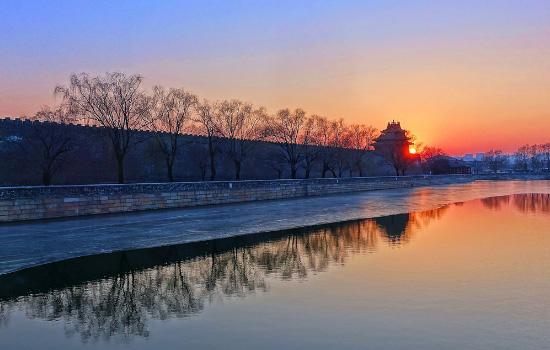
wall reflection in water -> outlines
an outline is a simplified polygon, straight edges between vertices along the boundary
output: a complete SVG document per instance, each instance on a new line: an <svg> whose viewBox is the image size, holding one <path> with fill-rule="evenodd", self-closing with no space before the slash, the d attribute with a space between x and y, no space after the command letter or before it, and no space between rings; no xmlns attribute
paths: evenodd
<svg viewBox="0 0 550 350"><path fill-rule="evenodd" d="M323 272L333 265L344 264L351 255L375 252L380 244L401 245L412 240L415 233L433 220L441 218L448 210L449 206L434 210L290 230L149 249L121 252L67 260L0 276L0 332L9 330L10 316L17 311L23 311L29 319L62 320L65 324L65 331L68 336L79 334L84 341L107 339L114 336L128 340L135 336L148 337L148 320L189 317L203 310L205 306L215 300L236 296L243 297L249 294L269 291L268 277L284 279L305 279L311 274ZM483 207L497 209L512 203L521 211L548 212L550 195L534 195L500 196L481 200Z"/></svg>

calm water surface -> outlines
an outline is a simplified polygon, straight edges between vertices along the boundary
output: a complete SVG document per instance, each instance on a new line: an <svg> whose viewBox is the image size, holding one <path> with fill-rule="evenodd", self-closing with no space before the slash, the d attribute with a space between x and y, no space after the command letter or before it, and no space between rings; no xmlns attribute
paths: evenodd
<svg viewBox="0 0 550 350"><path fill-rule="evenodd" d="M278 349L282 348L349 349L550 349L550 194L518 194L452 204L433 210L253 235L166 247L99 255L62 261L0 276L0 349L153 349L170 348Z"/></svg>

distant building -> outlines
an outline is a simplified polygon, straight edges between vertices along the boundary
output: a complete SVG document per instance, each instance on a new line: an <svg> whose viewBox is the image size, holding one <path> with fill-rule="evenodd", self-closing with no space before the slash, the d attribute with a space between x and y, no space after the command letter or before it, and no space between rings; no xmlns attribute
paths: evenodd
<svg viewBox="0 0 550 350"><path fill-rule="evenodd" d="M426 167L425 171L429 171L429 173L433 175L450 174L471 174L473 169L471 164L459 158L455 158L444 155L438 155L433 157L426 160Z"/></svg>
<svg viewBox="0 0 550 350"><path fill-rule="evenodd" d="M471 174L472 172L472 167L463 160L459 159L450 158L449 160L450 174Z"/></svg>
<svg viewBox="0 0 550 350"><path fill-rule="evenodd" d="M384 130L382 130L380 136L374 140L374 148L377 153L381 153L401 151L405 154L409 154L409 147L413 144L410 140L410 138L406 135L406 131L401 128L400 122L391 121L387 124L387 128Z"/></svg>
<svg viewBox="0 0 550 350"><path fill-rule="evenodd" d="M479 161L483 161L484 159L484 153L476 153L475 160Z"/></svg>

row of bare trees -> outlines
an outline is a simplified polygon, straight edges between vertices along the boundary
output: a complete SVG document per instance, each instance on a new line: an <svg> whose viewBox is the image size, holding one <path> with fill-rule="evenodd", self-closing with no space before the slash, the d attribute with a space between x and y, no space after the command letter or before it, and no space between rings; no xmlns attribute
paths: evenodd
<svg viewBox="0 0 550 350"><path fill-rule="evenodd" d="M347 126L342 119L332 120L316 115L307 117L305 111L301 109L293 110L283 109L278 111L275 115L268 118L265 131L267 138L278 146L278 151L274 156L271 164L286 164L290 170L291 178L295 178L299 167L304 169L306 178L310 177L312 167L315 161L322 160L322 177L326 176L327 172L331 172L334 177L341 177L344 171L349 170L351 174L356 168L359 176L363 176L362 162L370 149L373 141L377 134L377 130L372 126L352 124Z"/></svg>
<svg viewBox="0 0 550 350"><path fill-rule="evenodd" d="M519 147L515 154L513 156L507 156L499 149L492 149L485 153L484 164L488 170L494 173L501 171L506 171L513 170L522 172L531 171L536 172L546 170L550 170L550 143L546 143L544 144L526 145Z"/></svg>
<svg viewBox="0 0 550 350"><path fill-rule="evenodd" d="M363 176L364 172L362 164L378 131L374 127L365 125L346 125L342 119L332 120L316 115L308 116L303 109L283 109L271 116L264 108L237 100L212 101L199 99L196 95L184 89L156 87L147 92L142 86L143 78L137 74L129 76L116 72L94 77L84 73L71 75L69 86L58 85L55 89L56 96L62 96L63 104L55 109L45 108L34 117L39 120L64 123L81 119L92 125L102 126L111 144L117 163L119 184L124 182L124 161L128 153L145 139L139 136L141 131L151 131L165 160L168 180L175 181L174 164L186 146L184 134L203 135L207 142L206 154L199 161L203 177L208 168L211 182L216 179L218 155L223 154L234 164L235 180L241 179L241 169L256 146L262 141L274 142L277 151L264 156L265 164L278 172L280 178L284 171L288 171L291 178L296 178L299 169L303 169L306 178L310 177L314 163L322 164L322 177L329 175L341 177L345 170ZM52 178L67 161L66 155L74 144L68 135L64 135L57 130L55 123L49 123L50 129L42 128L44 135L35 135L39 142L30 147L28 142L20 144L29 152L36 155L43 171L44 184L49 185Z"/></svg>
<svg viewBox="0 0 550 350"><path fill-rule="evenodd" d="M532 170L533 171L540 171L544 169L550 169L550 142L545 144L536 145L526 145L519 147L515 155L514 160L514 166L515 170L524 171Z"/></svg>
<svg viewBox="0 0 550 350"><path fill-rule="evenodd" d="M494 173L501 171L507 167L508 163L506 156L503 154L502 150L498 149L492 149L485 153L483 161L485 167L490 171Z"/></svg>

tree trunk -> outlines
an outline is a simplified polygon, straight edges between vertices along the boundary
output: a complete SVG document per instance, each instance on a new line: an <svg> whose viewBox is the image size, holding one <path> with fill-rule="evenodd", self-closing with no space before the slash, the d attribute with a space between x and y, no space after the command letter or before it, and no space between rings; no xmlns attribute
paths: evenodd
<svg viewBox="0 0 550 350"><path fill-rule="evenodd" d="M211 174L210 177L210 181L215 181L216 175L215 156L215 152L212 151L212 146L208 146L210 147L210 170Z"/></svg>
<svg viewBox="0 0 550 350"><path fill-rule="evenodd" d="M240 179L241 163L242 162L239 162L235 161L235 180L239 181Z"/></svg>
<svg viewBox="0 0 550 350"><path fill-rule="evenodd" d="M362 171L361 161L357 161L359 162L356 162L356 167L358 171L359 175L359 177L363 177L363 169ZM350 172L351 174L351 170L350 168Z"/></svg>
<svg viewBox="0 0 550 350"><path fill-rule="evenodd" d="M123 184L124 182L124 172L123 165L124 157L122 156L117 156L118 175L118 182L119 184Z"/></svg>
<svg viewBox="0 0 550 350"><path fill-rule="evenodd" d="M43 182L44 186L50 186L51 184L51 175L49 169L45 169L43 173Z"/></svg>
<svg viewBox="0 0 550 350"><path fill-rule="evenodd" d="M173 162L167 157L166 159L167 171L169 182L174 182L173 173Z"/></svg>
<svg viewBox="0 0 550 350"><path fill-rule="evenodd" d="M216 175L216 168L214 162L214 158L213 156L211 157L210 168L211 173L210 177L210 181L215 181Z"/></svg>
<svg viewBox="0 0 550 350"><path fill-rule="evenodd" d="M295 166L296 165L291 165L291 177L292 179L296 179L296 176L297 170Z"/></svg>
<svg viewBox="0 0 550 350"><path fill-rule="evenodd" d="M306 167L305 172L305 178L308 179L310 178L310 168L308 167Z"/></svg>
<svg viewBox="0 0 550 350"><path fill-rule="evenodd" d="M395 168L396 174L396 176L399 176L399 169L397 168Z"/></svg>
<svg viewBox="0 0 550 350"><path fill-rule="evenodd" d="M333 177L335 177L334 170L330 169L331 168L327 165L329 164L323 164L323 166L322 177L325 178L328 171L332 171L333 175Z"/></svg>

